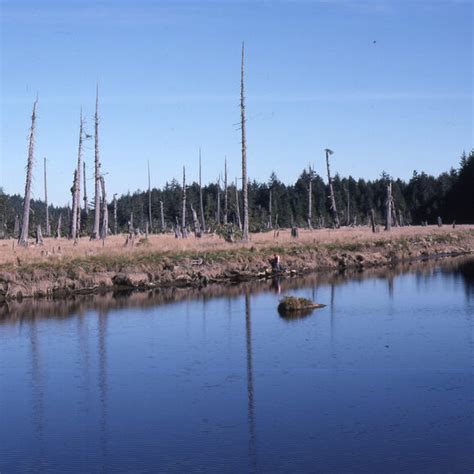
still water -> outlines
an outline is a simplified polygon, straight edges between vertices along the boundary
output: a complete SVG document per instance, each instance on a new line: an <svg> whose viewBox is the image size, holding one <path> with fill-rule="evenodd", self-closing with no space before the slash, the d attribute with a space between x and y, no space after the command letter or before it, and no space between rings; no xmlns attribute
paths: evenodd
<svg viewBox="0 0 474 474"><path fill-rule="evenodd" d="M0 308L0 473L22 472L320 472L324 473L381 472L472 473L474 466L474 260L457 259L352 276L337 275L242 286L84 297L62 302L25 302ZM284 294L305 296L328 306L302 319L283 319L275 308Z"/></svg>

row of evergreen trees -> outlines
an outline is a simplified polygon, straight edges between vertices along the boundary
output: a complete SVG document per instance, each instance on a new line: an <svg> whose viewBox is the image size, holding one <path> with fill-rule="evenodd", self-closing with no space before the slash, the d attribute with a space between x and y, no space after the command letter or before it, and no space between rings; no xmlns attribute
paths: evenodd
<svg viewBox="0 0 474 474"><path fill-rule="evenodd" d="M393 179L384 172L379 179L369 181L336 175L333 180L336 203L341 225L366 225L371 209L375 211L376 220L382 224L385 220L387 183L391 181L397 216L406 224L436 223L439 215L444 222L474 223L474 150L468 155L462 154L459 167L443 173L436 177L415 171L408 182L398 179ZM333 227L333 221L329 207L329 189L324 179L310 170L304 170L294 184L286 185L273 172L267 183L249 181L249 201L250 231L257 232L270 228L308 225L308 192L310 178L312 182L312 227ZM152 188L151 197L152 232L161 232L161 200L163 207L166 230L170 230L182 217L182 185L174 178L161 189ZM116 202L118 232L127 232L132 213L134 226L144 232L149 214L149 201L148 190L120 196ZM5 237L15 236L21 224L20 219L23 203L21 195L6 195L0 190L0 236ZM224 190L215 182L203 187L204 210L207 226L214 230L224 222ZM68 236L71 208L49 205L49 212L54 234L61 214L62 222L61 235ZM38 225L45 226L45 206L42 200L31 200L30 236ZM241 196L233 184L228 187L228 204L227 221L238 225L237 196L242 210ZM199 210L199 185L195 182L186 187L187 223L192 224L191 206ZM90 235L92 223L92 214L87 215L83 208L81 235ZM112 234L115 228L113 203L109 203L110 227Z"/></svg>

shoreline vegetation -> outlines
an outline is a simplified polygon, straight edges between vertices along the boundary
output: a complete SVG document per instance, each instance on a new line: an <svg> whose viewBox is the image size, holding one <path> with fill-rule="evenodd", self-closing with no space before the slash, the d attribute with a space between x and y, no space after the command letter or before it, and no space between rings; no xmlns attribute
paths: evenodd
<svg viewBox="0 0 474 474"><path fill-rule="evenodd" d="M0 245L0 301L22 300L26 298L62 298L78 294L84 294L167 288L200 288L212 284L225 284L270 279L274 277L268 260L276 253L280 256L283 270L279 276L286 278L320 272L362 271L366 269L416 261L435 257L474 254L474 224L455 227L393 227L391 232L372 233L370 229L361 227L334 229L300 230L298 239L291 238L290 229L253 234L249 243L229 243L215 235L209 234L200 239L176 239L170 234L152 235L141 239L132 247L124 247L125 236L111 236L104 243L81 238L77 245L66 239L45 239L42 246L17 247L15 240L5 240Z"/></svg>

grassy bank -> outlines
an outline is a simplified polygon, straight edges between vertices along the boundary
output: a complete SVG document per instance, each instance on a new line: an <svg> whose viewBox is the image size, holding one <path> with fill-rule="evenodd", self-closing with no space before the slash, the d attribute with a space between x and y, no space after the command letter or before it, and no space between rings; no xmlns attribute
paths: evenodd
<svg viewBox="0 0 474 474"><path fill-rule="evenodd" d="M69 294L111 290L109 289L203 286L211 282L241 281L271 277L269 259L275 252L280 255L285 275L296 275L331 269L343 270L350 268L362 269L383 265L390 265L445 254L459 255L474 252L474 226L465 226L454 230L450 228L406 228L373 234L368 229L354 229L302 231L298 239L291 239L288 231L253 235L250 243L229 244L214 236L206 236L200 239L177 240L167 235L138 239L134 247L123 247L124 236L115 236L107 240L105 244L82 239L77 246L66 240L47 239L42 247L17 248L12 241L3 241L0 253L0 299L5 300L32 297L65 296Z"/></svg>

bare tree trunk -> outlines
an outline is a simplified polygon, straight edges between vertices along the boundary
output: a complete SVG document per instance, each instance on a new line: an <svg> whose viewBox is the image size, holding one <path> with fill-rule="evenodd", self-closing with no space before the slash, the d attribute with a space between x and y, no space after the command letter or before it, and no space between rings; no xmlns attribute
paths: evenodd
<svg viewBox="0 0 474 474"><path fill-rule="evenodd" d="M130 214L129 227L129 234L134 234L134 221L133 210Z"/></svg>
<svg viewBox="0 0 474 474"><path fill-rule="evenodd" d="M76 240L76 236L77 214L77 201L76 203L77 195L76 189L77 183L77 170L74 170L73 177L73 183L71 188L70 188L72 200L72 209L73 211L70 215L68 212L69 226L69 238Z"/></svg>
<svg viewBox="0 0 474 474"><path fill-rule="evenodd" d="M217 181L217 206L216 217L217 225L220 225L221 223L220 214L221 216L221 204L220 197L221 199L220 193L221 195L220 186L220 175Z"/></svg>
<svg viewBox="0 0 474 474"><path fill-rule="evenodd" d="M242 230L242 223L240 213L240 208L239 195L238 190L237 179L236 177L235 184L235 195L236 207L236 211L237 223L240 230Z"/></svg>
<svg viewBox="0 0 474 474"><path fill-rule="evenodd" d="M350 224L350 194L349 185L348 183L347 192L347 199L346 218L346 225L349 226Z"/></svg>
<svg viewBox="0 0 474 474"><path fill-rule="evenodd" d="M20 223L18 215L15 215L14 228L13 237L16 239L18 239L20 234Z"/></svg>
<svg viewBox="0 0 474 474"><path fill-rule="evenodd" d="M78 149L77 175L77 188L76 190L77 196L76 200L77 204L77 213L76 234L78 238L81 230L81 179L81 174L83 150L83 128L84 124L82 112L82 108L81 107L80 120L80 133Z"/></svg>
<svg viewBox="0 0 474 474"><path fill-rule="evenodd" d="M150 167L148 160L148 217L150 229L151 234L153 232L152 215L152 209L151 188Z"/></svg>
<svg viewBox="0 0 474 474"><path fill-rule="evenodd" d="M88 213L88 202L86 186L86 164L84 161L83 166L83 175L84 191L84 195L83 199L84 203L84 210L87 217Z"/></svg>
<svg viewBox="0 0 474 474"><path fill-rule="evenodd" d="M249 241L249 223L248 200L247 168L246 143L246 129L245 106L244 79L244 43L242 43L241 77L241 96L240 100L241 118L242 155L242 181L243 203L243 241Z"/></svg>
<svg viewBox="0 0 474 474"><path fill-rule="evenodd" d="M74 178L72 202L72 214L70 226L70 238L76 241L78 230L78 222L80 222L80 192L81 176L82 158L83 136L83 123L82 108L81 110L80 117L80 121L79 138L78 147L77 168L74 174Z"/></svg>
<svg viewBox="0 0 474 474"><path fill-rule="evenodd" d="M36 126L36 112L38 100L37 98L33 104L32 121L29 138L28 159L27 158L26 174L25 191L23 207L23 217L21 231L18 244L25 247L28 245L30 204L32 178L34 159L34 150Z"/></svg>
<svg viewBox="0 0 474 474"><path fill-rule="evenodd" d="M47 172L46 157L44 157L44 185L45 207L46 217L45 228L46 232L45 233L47 237L51 236L51 230L49 216L48 196L47 195Z"/></svg>
<svg viewBox="0 0 474 474"><path fill-rule="evenodd" d="M93 227L91 235L91 240L99 240L100 222L100 203L101 181L100 163L99 148L99 109L98 88L97 84L96 95L95 124L95 189L94 218Z"/></svg>
<svg viewBox="0 0 474 474"><path fill-rule="evenodd" d="M228 192L227 171L227 160L225 157L224 176L224 211L223 222L225 226L227 225L228 221Z"/></svg>
<svg viewBox="0 0 474 474"><path fill-rule="evenodd" d="M114 235L117 235L118 233L117 211L117 197L116 199L117 194L115 193L113 196L113 205L114 223Z"/></svg>
<svg viewBox="0 0 474 474"><path fill-rule="evenodd" d="M58 218L56 234L56 238L58 239L61 238L61 234L62 220L62 215L60 214Z"/></svg>
<svg viewBox="0 0 474 474"><path fill-rule="evenodd" d="M202 228L202 230L205 234L206 230L206 226L204 213L203 198L202 184L201 165L201 148L199 148L199 189L200 205L200 209Z"/></svg>
<svg viewBox="0 0 474 474"><path fill-rule="evenodd" d="M373 207L370 212L370 219L371 223L372 231L374 234L376 231L375 214Z"/></svg>
<svg viewBox="0 0 474 474"><path fill-rule="evenodd" d="M392 186L390 181L387 185L386 209L386 225L385 230L389 231L391 230L392 222L392 217L391 213L392 205Z"/></svg>
<svg viewBox="0 0 474 474"><path fill-rule="evenodd" d="M308 227L311 231L313 229L312 222L312 170L310 165L309 167L309 175L308 196L308 218L307 216L308 223Z"/></svg>
<svg viewBox="0 0 474 474"><path fill-rule="evenodd" d="M193 223L195 235L198 238L200 238L202 234L201 235L201 230L198 218L197 219L197 214L193 206L191 205L192 216L193 218Z"/></svg>
<svg viewBox="0 0 474 474"><path fill-rule="evenodd" d="M160 201L160 208L161 224L161 228L162 232L165 232L165 225L164 212L164 208L163 201Z"/></svg>
<svg viewBox="0 0 474 474"><path fill-rule="evenodd" d="M105 240L107 236L108 232L108 215L107 198L106 194L105 181L103 176L101 176L100 179L101 188L102 192L102 221L101 234L100 236L101 240Z"/></svg>
<svg viewBox="0 0 474 474"><path fill-rule="evenodd" d="M41 229L41 225L37 225L36 230L36 234L35 239L36 245L41 246L43 245L43 241Z"/></svg>
<svg viewBox="0 0 474 474"><path fill-rule="evenodd" d="M273 224L272 209L272 190L270 187L269 192L269 217L268 228L271 229L273 228Z"/></svg>
<svg viewBox="0 0 474 474"><path fill-rule="evenodd" d="M333 154L333 151L329 149L325 149L326 155L327 172L330 195L329 197L330 201L330 208L333 218L335 227L338 228L340 227L339 219L337 211L336 203L334 193L333 187L332 180L330 173L329 156Z"/></svg>
<svg viewBox="0 0 474 474"><path fill-rule="evenodd" d="M186 225L186 181L185 172L185 168L183 165L183 176L182 197L182 223L181 223L183 235L184 236Z"/></svg>

